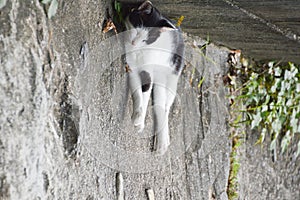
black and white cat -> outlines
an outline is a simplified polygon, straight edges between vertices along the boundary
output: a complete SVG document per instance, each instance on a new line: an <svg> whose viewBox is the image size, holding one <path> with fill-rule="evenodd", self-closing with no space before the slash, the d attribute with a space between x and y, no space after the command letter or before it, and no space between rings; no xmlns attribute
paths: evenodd
<svg viewBox="0 0 300 200"><path fill-rule="evenodd" d="M183 63L184 43L180 32L172 22L160 14L160 12L154 7L150 1L144 1L139 7L132 9L126 19L125 23L127 30L127 38L125 39L126 61L130 68L129 77L129 87L131 91L133 102L133 111L132 118L134 126L141 132L143 131L145 118L149 99L152 93L152 98L154 114L154 128L156 136L156 151L161 155L167 151L170 141L168 123L168 117L170 108L174 101L177 88L177 83L183 67Z"/></svg>

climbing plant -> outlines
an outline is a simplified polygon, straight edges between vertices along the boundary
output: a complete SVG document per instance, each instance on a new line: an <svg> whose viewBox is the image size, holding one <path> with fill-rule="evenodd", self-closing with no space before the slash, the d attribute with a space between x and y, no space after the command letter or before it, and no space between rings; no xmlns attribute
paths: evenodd
<svg viewBox="0 0 300 200"><path fill-rule="evenodd" d="M261 144L265 141L266 137L270 137L271 141L270 146L270 150L276 151L277 145L280 144L281 153L284 153L290 145L292 141L300 137L300 74L299 67L292 63L289 63L285 65L280 65L270 61L268 64L262 65L249 66L245 65L241 67L233 69L229 75L231 84L234 88L234 92L231 97L233 104L238 101L244 106L237 111L241 114L238 114L235 120L235 125L241 123L245 123L250 126L251 129L254 129L260 132L260 137L256 143ZM300 141L298 141L298 148L296 154L297 157L300 153ZM240 77L241 81L241 84L236 83L236 77Z"/></svg>

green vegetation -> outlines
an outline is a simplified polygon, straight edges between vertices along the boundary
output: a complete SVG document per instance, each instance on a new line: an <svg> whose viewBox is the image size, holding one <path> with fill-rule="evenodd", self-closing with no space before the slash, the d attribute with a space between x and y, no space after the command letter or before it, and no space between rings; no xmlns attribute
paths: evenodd
<svg viewBox="0 0 300 200"><path fill-rule="evenodd" d="M299 139L300 133L300 71L299 67L292 63L283 64L272 62L265 64L260 64L243 58L234 60L235 53L233 53L229 63L230 67L228 75L223 79L228 85L230 93L229 99L231 103L230 120L232 143L232 151L230 157L231 166L227 191L229 199L238 199L238 189L237 176L240 164L238 158L238 148L245 137L245 133L243 130L245 126L260 133L259 138L256 143L262 145L267 141L271 141L268 148L274 153L274 160L276 160L276 154L278 148L282 154L287 151L291 144L297 142L298 148L295 156L300 155L300 143Z"/></svg>
<svg viewBox="0 0 300 200"><path fill-rule="evenodd" d="M114 7L115 13L113 21L119 23L119 24L123 24L124 22L124 21L122 13L122 6L120 2L116 1L114 1Z"/></svg>
<svg viewBox="0 0 300 200"><path fill-rule="evenodd" d="M296 135L300 133L300 76L299 67L292 63L282 66L273 62L269 62L268 64L243 66L239 68L234 69L234 73L230 78L235 88L234 93L239 92L239 95L232 95L231 97L234 103L239 99L243 106L244 107L238 110L239 114L236 119L236 123L246 123L252 130L256 130L260 132L260 136L256 144L261 144L265 141L266 137L270 137L271 141L270 148L273 152L276 152L277 144L280 144L281 153L285 152L294 138L296 141ZM241 79L241 85L239 85L233 81L233 76L239 76ZM300 152L300 140L298 143L297 157Z"/></svg>
<svg viewBox="0 0 300 200"><path fill-rule="evenodd" d="M229 175L227 192L228 196L228 199L232 200L233 199L237 199L238 197L238 182L237 177L240 166L239 160L237 157L237 153L238 148L242 143L242 141L236 137L232 140L232 151L230 157L230 170Z"/></svg>

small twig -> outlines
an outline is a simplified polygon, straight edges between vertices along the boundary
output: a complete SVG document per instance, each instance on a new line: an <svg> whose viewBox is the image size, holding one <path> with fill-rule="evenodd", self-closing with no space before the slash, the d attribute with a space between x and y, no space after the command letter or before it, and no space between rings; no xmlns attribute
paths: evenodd
<svg viewBox="0 0 300 200"><path fill-rule="evenodd" d="M215 200L216 199L215 196L212 186L209 187L208 195L208 199L211 200Z"/></svg>
<svg viewBox="0 0 300 200"><path fill-rule="evenodd" d="M155 200L154 192L153 189L149 188L151 189L148 189L146 190L147 194L148 200Z"/></svg>
<svg viewBox="0 0 300 200"><path fill-rule="evenodd" d="M124 188L123 184L124 186L123 182L124 182L122 174L120 172L116 174L116 186L117 200L124 200Z"/></svg>

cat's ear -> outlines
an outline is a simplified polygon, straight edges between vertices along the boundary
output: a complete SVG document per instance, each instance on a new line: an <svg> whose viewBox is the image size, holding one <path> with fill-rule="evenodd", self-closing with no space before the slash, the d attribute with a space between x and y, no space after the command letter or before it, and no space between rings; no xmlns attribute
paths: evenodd
<svg viewBox="0 0 300 200"><path fill-rule="evenodd" d="M150 14L152 12L153 6L151 2L149 1L145 1L144 3L139 6L138 10L144 12L146 14Z"/></svg>

